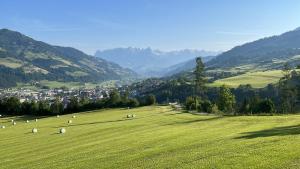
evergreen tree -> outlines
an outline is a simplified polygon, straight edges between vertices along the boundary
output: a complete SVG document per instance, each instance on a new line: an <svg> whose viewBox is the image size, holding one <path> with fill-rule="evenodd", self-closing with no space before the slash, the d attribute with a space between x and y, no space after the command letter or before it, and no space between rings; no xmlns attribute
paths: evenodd
<svg viewBox="0 0 300 169"><path fill-rule="evenodd" d="M196 65L195 69L193 73L194 73L195 80L194 84L195 82L195 88L194 86L195 93L193 94L203 96L206 88L205 89L205 85L207 81L207 80L205 76L205 72L204 71L205 67L202 61L201 57L197 57L199 58L196 58Z"/></svg>

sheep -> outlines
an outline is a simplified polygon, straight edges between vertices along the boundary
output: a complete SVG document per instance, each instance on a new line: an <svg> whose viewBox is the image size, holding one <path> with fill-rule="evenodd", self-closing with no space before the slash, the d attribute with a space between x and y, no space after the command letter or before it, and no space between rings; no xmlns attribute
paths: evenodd
<svg viewBox="0 0 300 169"><path fill-rule="evenodd" d="M26 123L29 123L29 120L26 120Z"/></svg>
<svg viewBox="0 0 300 169"><path fill-rule="evenodd" d="M13 122L13 125L16 125L16 122Z"/></svg>
<svg viewBox="0 0 300 169"><path fill-rule="evenodd" d="M1 117L2 117L1 113L0 116Z"/></svg>
<svg viewBox="0 0 300 169"><path fill-rule="evenodd" d="M12 118L11 122L13 123L14 121Z"/></svg>
<svg viewBox="0 0 300 169"><path fill-rule="evenodd" d="M61 116L57 115L57 119L58 118Z"/></svg>
<svg viewBox="0 0 300 169"><path fill-rule="evenodd" d="M66 132L65 128L61 128L59 131L59 133L64 134Z"/></svg>
<svg viewBox="0 0 300 169"><path fill-rule="evenodd" d="M132 118L135 118L137 116L134 114L133 113Z"/></svg>
<svg viewBox="0 0 300 169"><path fill-rule="evenodd" d="M37 133L38 132L37 128L33 128L32 131L32 133Z"/></svg>
<svg viewBox="0 0 300 169"><path fill-rule="evenodd" d="M131 118L133 116L129 114L128 113L127 118Z"/></svg>
<svg viewBox="0 0 300 169"><path fill-rule="evenodd" d="M35 122L39 121L37 120L39 119L35 119Z"/></svg>
<svg viewBox="0 0 300 169"><path fill-rule="evenodd" d="M71 124L72 122L72 120L68 120L68 123Z"/></svg>
<svg viewBox="0 0 300 169"><path fill-rule="evenodd" d="M2 129L5 129L5 126L1 126Z"/></svg>
<svg viewBox="0 0 300 169"><path fill-rule="evenodd" d="M74 114L72 118L76 118L76 116Z"/></svg>

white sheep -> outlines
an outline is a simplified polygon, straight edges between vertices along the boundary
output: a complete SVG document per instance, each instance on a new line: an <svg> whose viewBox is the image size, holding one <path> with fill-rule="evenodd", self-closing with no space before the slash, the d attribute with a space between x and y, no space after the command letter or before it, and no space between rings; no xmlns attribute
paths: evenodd
<svg viewBox="0 0 300 169"><path fill-rule="evenodd" d="M75 114L74 116L73 114L73 118L76 118Z"/></svg>
<svg viewBox="0 0 300 169"><path fill-rule="evenodd" d="M133 116L129 114L128 113L127 118L131 118Z"/></svg>
<svg viewBox="0 0 300 169"><path fill-rule="evenodd" d="M1 126L2 129L5 129L5 126Z"/></svg>
<svg viewBox="0 0 300 169"><path fill-rule="evenodd" d="M39 119L35 119L35 122L39 121L37 120Z"/></svg>
<svg viewBox="0 0 300 169"><path fill-rule="evenodd" d="M58 118L61 116L57 115L57 119Z"/></svg>
<svg viewBox="0 0 300 169"><path fill-rule="evenodd" d="M134 114L133 113L132 118L135 118L137 116Z"/></svg>
<svg viewBox="0 0 300 169"><path fill-rule="evenodd" d="M59 133L63 134L66 133L66 132L65 128L61 128L59 131Z"/></svg>
<svg viewBox="0 0 300 169"><path fill-rule="evenodd" d="M29 120L26 120L26 123L29 123Z"/></svg>
<svg viewBox="0 0 300 169"><path fill-rule="evenodd" d="M37 133L38 132L37 128L33 128L32 131L32 133Z"/></svg>
<svg viewBox="0 0 300 169"><path fill-rule="evenodd" d="M11 122L13 123L14 121L12 118Z"/></svg>
<svg viewBox="0 0 300 169"><path fill-rule="evenodd" d="M68 120L68 123L71 124L72 122L72 120Z"/></svg>
<svg viewBox="0 0 300 169"><path fill-rule="evenodd" d="M16 122L13 122L13 125L16 125Z"/></svg>

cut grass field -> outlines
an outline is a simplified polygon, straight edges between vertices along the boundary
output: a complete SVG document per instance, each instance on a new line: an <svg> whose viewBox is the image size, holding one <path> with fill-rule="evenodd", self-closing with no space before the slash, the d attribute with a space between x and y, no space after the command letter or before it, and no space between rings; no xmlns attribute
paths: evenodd
<svg viewBox="0 0 300 169"><path fill-rule="evenodd" d="M250 168L300 168L300 115L223 117L188 114L176 111L167 106L158 106L154 107L145 107L134 109L122 109L102 110L76 114L77 118L72 119L72 115L64 115L59 118L51 117L40 119L36 122L24 123L29 117L0 118L0 125L5 125L6 129L0 129L0 169L6 169L19 168L17 169L62 168L70 169L79 168L179 168L235 168L239 169ZM135 119L127 119L126 114L137 114ZM66 134L58 134L59 128L66 128ZM39 132L35 134L30 132L35 126ZM17 124L12 126L10 120L15 119ZM71 125L66 124L69 119L74 120Z"/></svg>
<svg viewBox="0 0 300 169"><path fill-rule="evenodd" d="M265 71L255 72L251 72L236 76L222 79L214 81L211 85L210 83L209 86L216 87L220 87L218 86L225 85L234 88L238 87L239 85L243 85L250 84L252 87L257 88L261 88L265 87L269 84L273 84L278 82L283 75L281 70L274 70L270 71Z"/></svg>

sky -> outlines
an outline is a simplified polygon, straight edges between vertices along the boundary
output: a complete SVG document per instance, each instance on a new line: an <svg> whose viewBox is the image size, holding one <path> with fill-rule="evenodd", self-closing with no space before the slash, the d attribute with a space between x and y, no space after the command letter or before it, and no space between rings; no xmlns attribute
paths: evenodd
<svg viewBox="0 0 300 169"><path fill-rule="evenodd" d="M0 7L0 28L6 28L20 32L35 39L55 45L75 47L89 54L94 54L96 50L101 50L119 47L133 47L144 48L148 47L165 51L185 49L203 49L213 51L225 51L235 46L269 36L277 35L296 28L300 26L300 0L1 0Z"/></svg>

